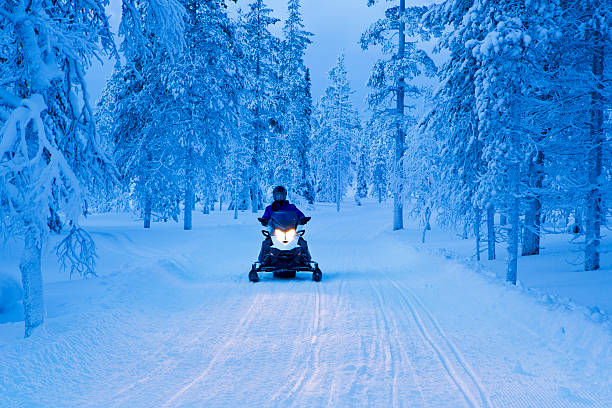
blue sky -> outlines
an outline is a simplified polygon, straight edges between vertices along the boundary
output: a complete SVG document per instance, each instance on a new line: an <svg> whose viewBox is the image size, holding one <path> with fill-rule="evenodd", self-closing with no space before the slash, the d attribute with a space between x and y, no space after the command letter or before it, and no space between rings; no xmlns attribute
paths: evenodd
<svg viewBox="0 0 612 408"><path fill-rule="evenodd" d="M306 56L306 64L311 68L313 87L313 96L317 102L328 83L327 74L336 61L337 56L341 53L345 52L347 69L355 92L353 99L355 106L363 113L366 107L365 100L367 93L367 82L370 70L378 55L377 50L362 51L358 42L363 31L378 18L382 16L385 8L397 3L382 0L375 6L367 8L367 0L302 0L303 19L307 30L315 34ZM110 60L103 64L95 63L88 72L88 78L90 94L94 102L99 96L106 80L112 72L114 61ZM121 16L121 0L111 0L107 9L110 15L112 29L116 34ZM275 10L275 16L284 20L287 14L286 0L267 0L269 7ZM240 7L247 9L249 0L238 0L238 4L230 6L232 11ZM425 3L425 0L408 0L409 4ZM277 24L277 34L281 33L282 21Z"/></svg>

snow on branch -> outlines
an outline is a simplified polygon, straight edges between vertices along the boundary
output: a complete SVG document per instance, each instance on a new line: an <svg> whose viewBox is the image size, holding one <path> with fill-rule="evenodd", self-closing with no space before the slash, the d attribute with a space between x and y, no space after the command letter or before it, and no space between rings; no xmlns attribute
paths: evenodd
<svg viewBox="0 0 612 408"><path fill-rule="evenodd" d="M67 210L70 219L76 220L81 209L80 202L81 193L79 182L65 158L53 143L48 139L42 116L48 107L41 94L34 94L29 98L22 100L20 106L14 109L6 122L0 131L0 174L8 188L4 191L9 196L4 198L17 208L32 207L32 216L41 217L40 222L44 222L42 211L48 206L48 202L53 199L54 189L61 188L68 193L66 198Z"/></svg>
<svg viewBox="0 0 612 408"><path fill-rule="evenodd" d="M84 229L77 227L73 227L70 232L55 248L57 256L60 260L61 267L64 272L69 265L71 278L75 273L82 277L93 277L97 276L95 272L95 258L97 258L96 250L94 241L90 235Z"/></svg>

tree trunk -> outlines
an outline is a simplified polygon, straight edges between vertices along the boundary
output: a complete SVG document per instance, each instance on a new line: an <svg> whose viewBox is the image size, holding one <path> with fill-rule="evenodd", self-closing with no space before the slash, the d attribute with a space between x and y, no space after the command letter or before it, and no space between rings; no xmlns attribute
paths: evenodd
<svg viewBox="0 0 612 408"><path fill-rule="evenodd" d="M203 209L202 209L203 214L207 215L211 213L210 212L211 207L208 198L206 198L203 203Z"/></svg>
<svg viewBox="0 0 612 408"><path fill-rule="evenodd" d="M540 245L540 231L541 205L539 197L538 197L528 199L528 209L525 215L525 226L523 232L523 237L522 256L539 255Z"/></svg>
<svg viewBox="0 0 612 408"><path fill-rule="evenodd" d="M25 337L30 337L34 329L40 326L44 320L44 313L43 284L41 268L41 255L42 241L41 231L35 225L27 225L25 231L25 237L24 250L21 257L20 267L23 289L23 302L25 329Z"/></svg>
<svg viewBox="0 0 612 408"><path fill-rule="evenodd" d="M144 228L147 229L151 228L151 222L152 204L151 193L147 192L145 199L144 214Z"/></svg>
<svg viewBox="0 0 612 408"><path fill-rule="evenodd" d="M477 261L481 260L480 252L482 251L480 250L481 244L481 232L480 230L482 218L481 211L479 208L475 208L474 227L474 231L476 243L476 257Z"/></svg>
<svg viewBox="0 0 612 408"><path fill-rule="evenodd" d="M602 160L603 126L603 98L602 94L603 86L604 51L603 42L599 20L596 19L598 25L592 31L592 41L594 48L592 59L592 73L597 82L596 87L591 93L591 112L590 126L591 148L588 154L588 173L590 189L587 196L586 217L586 226L585 271L596 270L600 268L600 254L599 250L601 237L600 229L602 218L602 210L601 206L602 194L601 190Z"/></svg>
<svg viewBox="0 0 612 408"><path fill-rule="evenodd" d="M583 215L583 209L580 207L575 210L575 222L572 228L572 233L577 234L582 233L584 230Z"/></svg>
<svg viewBox="0 0 612 408"><path fill-rule="evenodd" d="M462 239L465 240L467 240L469 237L469 224L468 222L464 222L463 227Z"/></svg>
<svg viewBox="0 0 612 408"><path fill-rule="evenodd" d="M340 210L340 206L341 188L341 171L339 167L337 167L336 172L336 183L337 181L336 190L336 200L337 212L341 211Z"/></svg>
<svg viewBox="0 0 612 408"><path fill-rule="evenodd" d="M537 189L535 195L529 198L527 203L528 207L525 217L525 227L523 233L523 239L522 256L536 255L540 252L541 203L541 199L537 190L541 189L543 184L543 175L542 168L544 161L544 154L538 151L535 162L531 159L529 167L530 179L531 188Z"/></svg>
<svg viewBox="0 0 612 408"><path fill-rule="evenodd" d="M234 219L238 219L238 201L239 197L238 192L238 182L236 179L235 183L234 200L234 213L233 217Z"/></svg>
<svg viewBox="0 0 612 408"><path fill-rule="evenodd" d="M509 217L510 224L508 232L508 245L507 249L508 253L507 263L506 280L516 286L517 279L519 234L520 224L520 216L519 212L520 208L519 194L520 172L520 168L518 163L514 163L510 166L509 175L513 184L510 189L511 195L509 202L510 206Z"/></svg>
<svg viewBox="0 0 612 408"><path fill-rule="evenodd" d="M184 211L184 230L192 230L192 213L194 209L195 205L194 186L194 181L192 169L193 167L193 149L190 145L187 149L185 181Z"/></svg>
<svg viewBox="0 0 612 408"><path fill-rule="evenodd" d="M431 215L431 211L430 207L427 207L425 212L424 221L424 227L422 237L422 241L423 245L425 243L426 233L427 231L431 230L430 219Z"/></svg>
<svg viewBox="0 0 612 408"><path fill-rule="evenodd" d="M395 144L394 181L394 211L393 230L399 230L403 229L403 184L401 174L401 161L404 151L404 134L402 126L405 106L405 92L404 85L405 79L400 76L397 80L397 128ZM400 0L400 20L399 29L398 52L397 57L398 61L402 61L405 53L405 24L403 17L405 10L405 0Z"/></svg>
<svg viewBox="0 0 612 408"><path fill-rule="evenodd" d="M259 190L258 181L254 180L253 179L253 184L251 190L251 205L252 213L257 213L259 209Z"/></svg>
<svg viewBox="0 0 612 408"><path fill-rule="evenodd" d="M487 223L488 245L488 260L495 260L496 256L495 251L496 236L495 227L495 210L493 206L489 206L487 209Z"/></svg>
<svg viewBox="0 0 612 408"><path fill-rule="evenodd" d="M186 181L185 195L184 199L185 203L184 208L184 230L192 230L192 223L193 201L194 195L193 190L193 186L189 177Z"/></svg>
<svg viewBox="0 0 612 408"><path fill-rule="evenodd" d="M152 193L149 187L145 184L146 190L145 198L144 219L144 228L148 230L151 226L152 201ZM153 159L151 151L147 149L146 156L147 157L146 168L148 173L147 177L151 179L152 169L152 163Z"/></svg>

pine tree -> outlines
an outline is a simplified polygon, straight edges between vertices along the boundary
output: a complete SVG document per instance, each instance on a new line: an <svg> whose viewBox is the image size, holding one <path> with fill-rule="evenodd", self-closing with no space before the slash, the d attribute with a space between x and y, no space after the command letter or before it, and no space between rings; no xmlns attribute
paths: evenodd
<svg viewBox="0 0 612 408"><path fill-rule="evenodd" d="M288 7L289 15L283 28L284 38L282 42L280 74L281 82L279 116L281 120L282 133L286 140L281 152L285 154L280 156L280 166L298 170L291 180L287 180L289 190L294 192L296 196L305 199L311 204L314 200L314 190L312 184L312 177L308 159L310 147L311 120L313 105L310 87L310 73L304 62L304 54L311 41L312 34L304 30L304 26L301 15L299 0L289 0Z"/></svg>
<svg viewBox="0 0 612 408"><path fill-rule="evenodd" d="M381 45L384 53L390 56L378 61L373 68L369 84L373 91L368 100L370 107L378 115L385 115L393 125L396 132L394 144L393 179L394 211L393 230L403 229L403 201L404 197L401 160L404 153L406 132L408 124L405 116L407 95L420 95L420 89L409 82L419 75L434 75L435 67L432 61L424 51L419 49L416 41L407 41L407 35L414 37L420 26L420 18L427 9L423 7L412 7L406 8L406 0L399 0L399 6L388 8L384 18L379 20L375 23L362 35L361 44L363 49L367 49L372 46ZM369 5L375 4L376 0L368 0Z"/></svg>
<svg viewBox="0 0 612 408"><path fill-rule="evenodd" d="M369 160L371 164L369 178L372 187L371 193L380 203L387 198L389 189L389 173L388 169L392 167L393 160L391 147L394 139L395 133L392 128L388 125L385 117L373 115L367 123L365 130L370 141Z"/></svg>
<svg viewBox="0 0 612 408"><path fill-rule="evenodd" d="M119 34L124 37L120 48L125 60L125 65L118 67L107 87L112 87L117 102L114 112L114 125L111 134L114 150L114 157L119 169L123 188L134 194L137 204L143 215L145 229L150 227L154 212L164 219L171 217L178 220L179 187L174 168L174 158L165 146L172 129L164 125L164 121L152 120L149 113L167 107L172 94L162 81L162 68L182 54L185 46L185 27L186 15L184 6L175 0L171 0L160 4L137 0L125 0Z"/></svg>
<svg viewBox="0 0 612 408"><path fill-rule="evenodd" d="M161 74L162 82L171 94L169 106L157 105L160 109L154 112L160 119L166 118L165 124L173 127L169 145L181 146L179 150L175 152L176 172L182 180L184 197L184 229L188 230L192 228L192 217L191 213L195 206L196 193L203 201L203 208L207 209L215 179L220 171L221 147L230 135L235 133L240 83L236 77L238 66L237 46L233 26L226 13L223 1L213 0L187 1L185 7L189 17L185 34L185 51L177 58L164 65Z"/></svg>
<svg viewBox="0 0 612 408"><path fill-rule="evenodd" d="M370 147L368 143L367 135L366 131L362 130L359 135L359 141L358 148L356 152L357 168L356 180L355 199L357 205L361 206L361 200L368 196L368 179L369 151Z"/></svg>
<svg viewBox="0 0 612 408"><path fill-rule="evenodd" d="M557 2L543 0L526 3L514 1L460 1L450 0L434 7L425 17L425 24L441 38L440 47L450 51L450 59L442 69L442 86L435 99L435 105L426 122L427 128L438 135L443 147L440 200L450 205L448 213L455 218L471 212L477 239L477 257L479 253L480 225L483 211L486 210L490 260L495 256L495 238L494 217L496 209L509 218L507 280L516 284L519 231L523 227L523 255L534 254L539 251L540 226L543 202L560 193L555 187L562 178L554 175L558 170L554 159L545 160L548 156L555 157L559 135L564 132L555 124L563 121L559 108L559 93L563 87L558 86L560 59L553 45L560 39L558 23L563 20ZM520 216L524 211L525 217L522 226Z"/></svg>
<svg viewBox="0 0 612 408"><path fill-rule="evenodd" d="M478 112L478 129L484 145L483 158L487 164L479 189L485 197L494 196L502 209L508 214L510 224L508 232L508 257L506 279L516 285L521 205L521 200L527 196L523 181L525 173L524 159L533 134L542 134L538 127L533 131L529 116L524 114L525 107L539 95L538 79L539 67L538 50L547 49L549 44L548 27L553 28L554 5L544 0L523 5L514 1L496 2L486 2L475 9L474 15L480 16L480 25L488 31L482 41L474 43L473 53L476 57L479 68L475 76L475 101Z"/></svg>
<svg viewBox="0 0 612 408"><path fill-rule="evenodd" d="M272 10L266 6L263 0L253 0L249 5L249 9L247 13L241 16L240 35L244 56L243 73L245 80L245 90L242 102L247 108L244 114L249 116L244 122L249 147L251 151L251 159L248 172L249 183L249 192L252 212L257 212L263 205L262 182L266 165L263 161L270 152L266 152L266 143L278 121L276 115L275 84L278 78L277 71L279 48L279 41L270 31L270 27L280 20L271 16Z"/></svg>
<svg viewBox="0 0 612 408"><path fill-rule="evenodd" d="M450 1L431 9L424 17L424 23L432 32L441 37L435 51L446 50L450 53L449 58L440 68L439 77L441 85L434 96L434 106L426 116L422 127L424 131L434 136L440 145L440 157L437 180L438 187L435 200L440 212L439 221L448 225L459 226L466 231L470 224L478 231L480 225L476 223L482 207L494 208L490 197L477 197L480 179L480 175L484 172L486 164L483 158L483 143L479 128L479 117L476 107L475 80L479 65L468 44L483 40L485 33L480 27L479 20L464 18L472 9L474 2ZM449 25L453 30L444 30ZM475 234L478 241L481 234Z"/></svg>
<svg viewBox="0 0 612 408"><path fill-rule="evenodd" d="M330 83L317 107L317 126L315 132L315 144L312 155L316 155L316 170L318 174L318 196L325 200L335 201L338 212L340 209L340 204L352 179L353 160L351 155L360 126L359 118L350 100L351 90L346 69L344 63L344 55L340 55L335 66L329 72Z"/></svg>

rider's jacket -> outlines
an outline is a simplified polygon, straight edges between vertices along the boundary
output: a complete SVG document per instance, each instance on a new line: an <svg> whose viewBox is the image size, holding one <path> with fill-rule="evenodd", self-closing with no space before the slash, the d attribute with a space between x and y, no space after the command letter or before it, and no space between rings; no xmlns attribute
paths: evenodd
<svg viewBox="0 0 612 408"><path fill-rule="evenodd" d="M272 215L272 212L282 211L285 212L294 212L298 220L305 218L305 216L295 205L291 204L286 200L282 201L275 201L270 205L266 207L264 214L262 218L265 219L270 219Z"/></svg>

